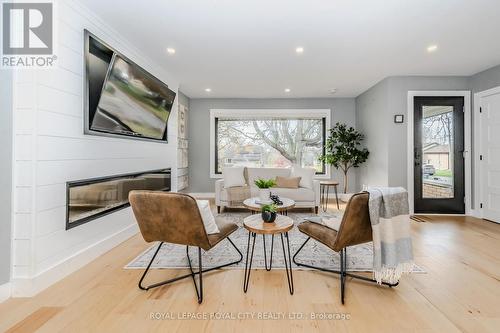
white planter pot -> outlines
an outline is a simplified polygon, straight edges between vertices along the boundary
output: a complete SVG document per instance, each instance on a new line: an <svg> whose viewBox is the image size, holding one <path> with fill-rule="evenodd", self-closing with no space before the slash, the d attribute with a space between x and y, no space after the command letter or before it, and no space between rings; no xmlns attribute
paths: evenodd
<svg viewBox="0 0 500 333"><path fill-rule="evenodd" d="M259 200L262 202L269 202L270 200L270 194L271 192L269 188L265 188L267 189L259 189Z"/></svg>

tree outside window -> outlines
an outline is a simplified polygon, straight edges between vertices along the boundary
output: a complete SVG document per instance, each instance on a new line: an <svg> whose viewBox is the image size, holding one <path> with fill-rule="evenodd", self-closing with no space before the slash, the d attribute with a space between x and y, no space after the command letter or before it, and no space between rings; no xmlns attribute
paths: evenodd
<svg viewBox="0 0 500 333"><path fill-rule="evenodd" d="M325 173L324 164L318 160L323 152L323 145L325 138L325 118L305 119L290 119L284 118L262 119L230 119L218 118L216 122L216 141L217 145L216 154L216 161L217 165L216 172L221 173L223 166L279 167L288 167L294 165L299 165L303 167L314 167L318 173Z"/></svg>

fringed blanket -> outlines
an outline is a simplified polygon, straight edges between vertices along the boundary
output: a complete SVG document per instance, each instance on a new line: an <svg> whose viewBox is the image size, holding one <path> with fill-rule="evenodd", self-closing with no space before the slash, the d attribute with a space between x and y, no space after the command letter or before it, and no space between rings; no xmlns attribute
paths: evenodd
<svg viewBox="0 0 500 333"><path fill-rule="evenodd" d="M405 218L396 218L398 215L409 215L408 194L404 188L396 187L376 187L367 189L370 195L369 200L369 211L373 234L373 241L374 253L373 268L374 278L379 284L383 281L391 283L397 283L402 275L402 274L411 272L414 266L409 219Z"/></svg>

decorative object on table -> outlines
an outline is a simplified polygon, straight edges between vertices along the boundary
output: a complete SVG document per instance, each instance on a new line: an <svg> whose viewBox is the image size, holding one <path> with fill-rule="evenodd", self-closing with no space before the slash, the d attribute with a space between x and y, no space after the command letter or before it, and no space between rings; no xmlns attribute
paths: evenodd
<svg viewBox="0 0 500 333"><path fill-rule="evenodd" d="M400 114L396 115L394 115L394 123L400 124L404 123L404 115Z"/></svg>
<svg viewBox="0 0 500 333"><path fill-rule="evenodd" d="M282 206L283 204L283 202L278 195L275 195L271 194L270 197L271 201L276 205L278 206Z"/></svg>
<svg viewBox="0 0 500 333"><path fill-rule="evenodd" d="M348 171L353 167L357 167L366 161L369 155L369 151L365 148L360 148L361 142L364 138L364 135L357 131L352 127L348 128L346 124L337 123L334 127L330 129L330 133L325 145L325 155L320 156L320 160L333 166L338 169L341 169L344 175L344 184L343 193L347 193L348 187Z"/></svg>
<svg viewBox="0 0 500 333"><path fill-rule="evenodd" d="M243 206L251 211L253 215L254 214L257 213L261 213L263 205L272 203L273 202L267 203L261 203L259 198L257 197L253 197L243 201ZM287 198L282 197L284 198L279 199L283 202L283 204L279 206L275 206L277 212L283 215L287 215L289 210L295 207L296 202L294 200Z"/></svg>
<svg viewBox="0 0 500 333"><path fill-rule="evenodd" d="M277 208L275 204L266 204L268 205L263 205L261 211L261 215L264 222L266 222L270 223L275 221L277 214Z"/></svg>
<svg viewBox="0 0 500 333"><path fill-rule="evenodd" d="M265 179L259 178L254 181L254 183L259 189L259 198L262 203L269 203L271 202L270 197L271 193L270 188L274 186L276 183L274 179Z"/></svg>
<svg viewBox="0 0 500 333"><path fill-rule="evenodd" d="M321 199L321 204L324 212L326 212L328 208L329 194L329 190L332 185L334 188L337 207L337 209L340 209L339 206L338 190L337 189L339 183L334 181L321 181L320 183Z"/></svg>

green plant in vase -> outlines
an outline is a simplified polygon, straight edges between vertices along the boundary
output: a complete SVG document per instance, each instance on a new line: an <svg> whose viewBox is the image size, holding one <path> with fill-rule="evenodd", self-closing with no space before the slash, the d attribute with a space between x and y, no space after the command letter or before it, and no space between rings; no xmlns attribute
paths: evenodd
<svg viewBox="0 0 500 333"><path fill-rule="evenodd" d="M270 222L268 223L274 222L277 216L277 206L274 204L265 204L267 205L263 205L261 209L261 215L264 222Z"/></svg>
<svg viewBox="0 0 500 333"><path fill-rule="evenodd" d="M262 202L270 202L270 195L271 193L270 188L276 185L276 183L274 179L265 179L259 178L254 181L254 183L259 189L259 200Z"/></svg>
<svg viewBox="0 0 500 333"><path fill-rule="evenodd" d="M344 182L343 193L347 193L348 189L348 172L352 167L356 168L367 160L370 152L365 148L360 145L364 139L364 135L356 130L352 127L348 127L344 124L337 123L334 127L330 129L329 137L327 138L325 146L325 155L320 156L319 160L336 168L342 170L344 177Z"/></svg>

